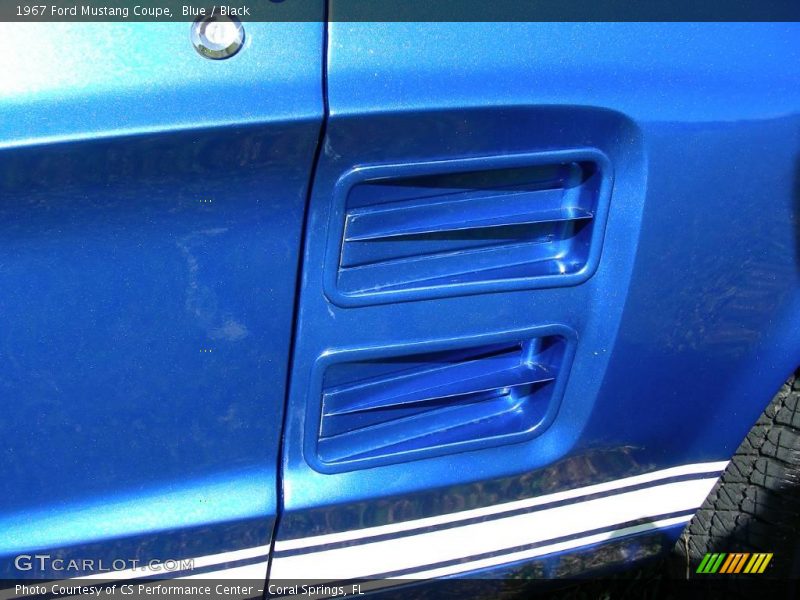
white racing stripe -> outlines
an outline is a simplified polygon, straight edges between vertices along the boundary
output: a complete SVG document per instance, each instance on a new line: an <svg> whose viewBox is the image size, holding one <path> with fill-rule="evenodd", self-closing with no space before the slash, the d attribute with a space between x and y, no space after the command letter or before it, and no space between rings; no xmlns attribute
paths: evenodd
<svg viewBox="0 0 800 600"><path fill-rule="evenodd" d="M549 554L614 540L622 537L686 523L690 520L691 516L681 516L628 527L613 531L578 538L562 542L547 545L532 549L439 568L416 572L411 575L374 580L360 582L360 592L374 591L389 587L401 585L412 580L430 579L455 575L530 559ZM331 593L307 594L300 595L287 595L278 597L289 599L317 600L331 597Z"/></svg>
<svg viewBox="0 0 800 600"><path fill-rule="evenodd" d="M367 581L361 583L361 592L367 592L408 583L412 578L416 580L450 576L472 571L499 566L590 545L610 541L626 536L683 524L690 520L690 516L681 516L651 522L604 533L582 537L567 541L547 545L532 549L444 567L417 572L409 576ZM331 597L329 595L317 594L301 596L283 596L287 598L304 598L308 600Z"/></svg>
<svg viewBox="0 0 800 600"><path fill-rule="evenodd" d="M720 461L680 466L585 487L568 490L551 494L464 511L392 524L342 532L288 540L279 540L275 542L275 552L300 549L313 546L356 540L363 538L394 533L507 512L614 490L626 487L654 482L673 477L692 475L702 473L718 473L725 469L729 461Z"/></svg>
<svg viewBox="0 0 800 600"><path fill-rule="evenodd" d="M470 562L414 573L413 578L426 579L447 576L507 564L590 545L609 541L626 536L687 523L692 516L679 516L628 527L613 531L574 539L538 547L533 549L501 555Z"/></svg>
<svg viewBox="0 0 800 600"><path fill-rule="evenodd" d="M547 545L532 549L444 567L417 572L409 576L369 581L364 582L361 586L361 591L365 592L408 583L410 579L430 579L456 575L465 573L531 559L541 556L614 540L626 536L683 524L690 520L690 516L681 516L624 528L609 532L582 537L567 541Z"/></svg>
<svg viewBox="0 0 800 600"><path fill-rule="evenodd" d="M174 581L195 580L239 580L258 581L265 582L268 568L268 560L248 565L193 575L188 575L173 579Z"/></svg>
<svg viewBox="0 0 800 600"><path fill-rule="evenodd" d="M677 512L695 510L707 496L717 479L717 474L712 477L653 485L645 488L535 511L406 536L289 556L274 556L272 565L271 580L300 580L312 578L316 580L331 581L363 578L389 572L418 569L423 573L428 565L512 549L518 547L614 526L641 519L655 518ZM596 492L596 486L582 489L582 495ZM513 560L507 555L498 559L500 564ZM461 518L472 510L447 516ZM517 503L502 505L507 512L509 506ZM417 573L411 573L407 576L417 578ZM555 494L545 497L552 501ZM527 501L526 507L535 505Z"/></svg>
<svg viewBox="0 0 800 600"><path fill-rule="evenodd" d="M292 580L342 581L407 570L400 579L424 579L445 576L497 566L687 522L690 516L658 518L673 513L695 510L707 496L728 461L680 466L599 484L486 507L387 525L277 542L274 549L278 552L309 548L309 552L273 558L271 580ZM176 573L172 580L220 579L265 580L269 561L270 545L255 547L181 560L192 560L194 570L263 557L258 562L196 574L184 570ZM170 577L171 572L138 568L89 575L78 579L98 583L154 576ZM446 528L373 541L366 539L448 524ZM313 551L312 547L360 540L356 545ZM503 514L570 500L568 504L516 514ZM675 482L663 482L669 478L708 474L700 478ZM480 558L445 566L431 567L448 561L457 561L471 556ZM492 520L462 524L458 522L492 516ZM621 524L646 519L652 522L625 527ZM516 547L544 543L536 548L513 551ZM607 528L607 532L581 536L584 532ZM615 491L638 485L648 486L634 491ZM371 582L380 587L398 579L387 579L383 582ZM599 493L611 493L607 496L591 499L584 498ZM547 542L568 536L577 536L570 540Z"/></svg>

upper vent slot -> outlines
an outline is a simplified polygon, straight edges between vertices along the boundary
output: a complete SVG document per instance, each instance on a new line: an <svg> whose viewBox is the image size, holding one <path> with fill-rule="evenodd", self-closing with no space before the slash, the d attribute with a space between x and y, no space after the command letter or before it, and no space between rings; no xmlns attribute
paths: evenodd
<svg viewBox="0 0 800 600"><path fill-rule="evenodd" d="M347 302L398 300L408 298L468 293L470 288L491 289L568 284L588 275L594 246L599 251L598 233L605 216L605 205L600 201L608 192L608 169L599 157L592 155L592 159L568 160L508 168L469 170L401 177L383 176L367 177L350 186L345 193L342 229L333 284L334 296Z"/></svg>

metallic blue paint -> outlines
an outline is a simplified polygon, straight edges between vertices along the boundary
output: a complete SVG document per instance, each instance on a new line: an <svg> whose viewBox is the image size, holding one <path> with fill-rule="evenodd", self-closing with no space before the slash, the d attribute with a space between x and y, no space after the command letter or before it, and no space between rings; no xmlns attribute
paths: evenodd
<svg viewBox="0 0 800 600"><path fill-rule="evenodd" d="M248 23L246 48L228 61L209 61L197 55L189 40L190 23L146 24L6 25L3 34L12 47L25 49L0 58L6 83L0 91L0 352L0 386L5 411L0 424L0 550L2 575L14 573L10 557L22 552L58 549L60 556L114 559L132 555L143 560L191 557L268 544L277 510L277 467L304 205L323 113L321 62L324 24L318 23Z"/></svg>
<svg viewBox="0 0 800 600"><path fill-rule="evenodd" d="M0 94L0 386L5 409L0 425L0 574L10 574L15 553L56 549L63 556L182 558L266 545L279 512L279 540L421 518L558 491L681 464L727 459L786 375L800 363L800 190L800 26L793 24L337 23L328 24L326 130L321 141L323 23L246 23L246 46L229 61L206 61L190 47L188 24L5 25L4 41L17 51L0 55L4 81ZM457 297L429 289L383 303L353 302L331 291L331 249L341 244L338 186L347 173L373 171L395 178L408 166L467 161L481 170L509 157L556 154L578 148L606 157L614 176L604 234L588 279L565 287L488 286ZM471 339L537 329L576 331L575 355L557 412L531 440L344 470L325 469L316 456L322 364L344 355L385 357L392 348L461 347ZM298 308L283 439L283 463L278 465L294 305ZM307 223L299 299L294 295L303 218ZM321 143L307 215L303 212L317 144ZM675 527L656 537L656 553L678 535Z"/></svg>
<svg viewBox="0 0 800 600"><path fill-rule="evenodd" d="M800 30L796 24L419 24L334 23L329 26L328 83L329 121L312 193L284 452L284 511L277 537L288 539L424 517L524 497L669 466L728 458L787 374L800 363L797 192L800 146L800 80L791 65L800 57ZM589 281L575 287L489 293L459 298L434 298L381 306L342 307L328 299L320 269L331 226L332 194L340 177L354 168L467 159L474 161L517 153L558 151L575 147L594 147L607 155L616 175L599 269ZM558 415L550 427L536 438L519 444L334 474L317 472L302 440L311 430L307 393L314 362L333 352L436 339L450 339L546 324L563 324L579 333L575 361ZM554 477L553 465L576 465L569 477ZM593 465L595 456L621 456L624 460Z"/></svg>

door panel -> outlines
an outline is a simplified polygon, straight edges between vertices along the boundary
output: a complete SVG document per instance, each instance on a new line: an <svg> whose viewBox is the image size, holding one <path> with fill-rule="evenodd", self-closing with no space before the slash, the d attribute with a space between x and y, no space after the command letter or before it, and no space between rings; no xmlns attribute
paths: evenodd
<svg viewBox="0 0 800 600"><path fill-rule="evenodd" d="M563 573L557 557L605 541L649 538L635 552L652 553L669 546L710 489L732 451L796 361L800 348L785 335L797 297L794 212L800 88L785 59L800 54L796 25L338 23L329 24L328 89L330 116L311 194L297 332L284 447L282 515L270 578L424 577L462 574L542 559L542 572ZM517 358L528 340L563 336L569 351L566 363ZM541 389L520 366L553 368L553 389L545 395L518 390ZM743 244L740 233L755 225L769 244ZM492 408L501 404L519 416L512 426Z"/></svg>
<svg viewBox="0 0 800 600"><path fill-rule="evenodd" d="M0 94L0 388L5 409L0 425L0 555L6 576L66 578L82 573L49 567L18 571L10 557L32 552L108 561L128 557L146 561L216 556L201 562L211 572L248 564L247 575L263 580L276 510L277 467L304 205L323 114L321 67L323 23L245 23L247 45L229 61L202 58L190 44L190 23L134 24L19 25L4 28L6 40L27 52L0 57L7 82Z"/></svg>

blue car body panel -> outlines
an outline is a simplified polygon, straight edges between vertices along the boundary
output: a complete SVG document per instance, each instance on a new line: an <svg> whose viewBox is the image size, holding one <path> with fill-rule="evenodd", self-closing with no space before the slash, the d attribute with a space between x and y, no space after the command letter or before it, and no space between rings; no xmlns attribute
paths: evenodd
<svg viewBox="0 0 800 600"><path fill-rule="evenodd" d="M786 59L800 52L796 25L684 24L396 24L333 23L329 28L327 84L330 114L311 198L284 453L284 512L277 535L271 575L289 580L311 570L322 577L423 576L463 573L496 563L504 551L510 563L544 543L535 531L503 546L501 521L485 531L487 541L473 544L430 532L492 507L683 465L706 465L719 471L782 381L797 364L797 172L800 89ZM564 151L589 147L607 156L615 177L599 268L586 283L550 280L542 289L507 289L506 281L487 280L488 293L442 298L438 290L422 290L412 302L389 281L380 304L352 307L330 289L342 216L336 204L343 178L354 169L380 168L385 179L404 165L469 159L474 169L494 158ZM543 432L528 441L471 450L453 446L447 455L332 473L313 455L320 421L320 366L351 352L402 354L429 339L456 346L486 332L509 332L542 325L566 325L578 334L575 355L557 415ZM680 528L666 516L662 545L673 542ZM478 529L463 529L469 541L481 536ZM565 526L557 541L578 534ZM586 545L592 545L592 526L585 526Z"/></svg>
<svg viewBox="0 0 800 600"><path fill-rule="evenodd" d="M2 69L10 83L0 93L0 180L2 184L2 242L0 320L3 359L0 380L6 415L0 421L0 532L0 551L4 575L64 576L83 573L16 571L11 557L27 552L56 550L61 557L136 558L145 561L212 555L248 547L259 547L263 573L277 509L277 466L304 208L322 117L322 23L249 23L247 46L236 61L219 62L202 59L188 41L188 24L140 24L6 25L4 32L21 51L4 55Z"/></svg>
<svg viewBox="0 0 800 600"><path fill-rule="evenodd" d="M0 57L10 85L0 91L0 341L0 387L7 407L0 425L0 572L7 577L64 577L64 572L20 569L13 557L44 551L66 557L201 558L196 573L248 567L248 576L273 579L508 575L535 560L540 578L564 572L558 560L612 541L650 556L674 540L780 383L800 362L798 259L800 155L800 30L796 24L336 23L335 2L328 22L292 23L245 23L247 45L229 61L206 61L190 47L187 24L16 25L6 33L28 50ZM509 191L540 200L544 208L524 211Z"/></svg>

